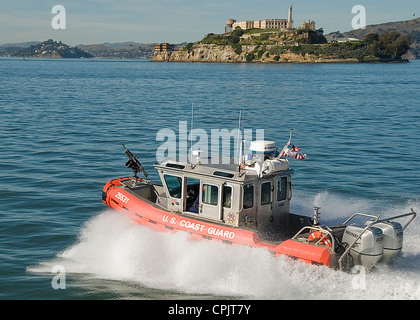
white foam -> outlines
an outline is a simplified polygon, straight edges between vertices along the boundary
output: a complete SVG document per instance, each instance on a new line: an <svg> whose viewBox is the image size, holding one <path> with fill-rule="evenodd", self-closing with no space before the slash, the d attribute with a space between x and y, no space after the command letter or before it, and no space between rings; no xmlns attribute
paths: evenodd
<svg viewBox="0 0 420 320"><path fill-rule="evenodd" d="M136 224L119 212L107 210L86 223L76 243L58 255L54 261L46 262L29 270L35 272L50 272L52 265L59 263L65 266L66 272L88 274L96 278L130 281L149 287L165 290L175 290L190 294L205 294L262 299L420 299L420 240L417 232L420 222L416 221L408 228L404 236L404 250L390 266L380 265L372 272L364 276L365 286L356 285L362 276L333 270L326 267L313 266L283 257L273 257L267 250L234 245L229 245L207 240L197 241L188 240L186 233L160 233ZM340 200L323 193L314 198L314 204L332 204L325 212L336 212L340 207L334 202ZM365 206L365 203L357 203L344 211ZM407 213L409 208L403 208Z"/></svg>

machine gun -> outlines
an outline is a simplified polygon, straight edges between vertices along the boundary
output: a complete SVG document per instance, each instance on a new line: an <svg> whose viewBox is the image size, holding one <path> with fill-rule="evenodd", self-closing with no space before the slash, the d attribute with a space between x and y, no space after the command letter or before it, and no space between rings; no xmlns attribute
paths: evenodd
<svg viewBox="0 0 420 320"><path fill-rule="evenodd" d="M132 169L134 175L133 180L134 180L134 184L136 183L138 179L137 175L140 171L145 175L143 176L148 177L148 174L143 167L136 156L135 156L127 149L123 143L122 144L123 148L124 146L125 152L125 153L129 159L125 164L126 167Z"/></svg>

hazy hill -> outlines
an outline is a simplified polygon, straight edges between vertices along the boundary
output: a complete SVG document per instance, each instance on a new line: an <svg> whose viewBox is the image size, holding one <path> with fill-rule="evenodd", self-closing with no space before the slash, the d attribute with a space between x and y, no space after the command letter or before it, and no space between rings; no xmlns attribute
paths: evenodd
<svg viewBox="0 0 420 320"><path fill-rule="evenodd" d="M149 59L152 57L154 49L154 44L147 44L131 42L113 43L91 44L86 45L80 44L75 47L71 47L60 42L56 42L52 40L49 40L42 43L38 41L33 41L21 43L10 43L0 45L0 56L14 56L37 57L49 57L64 58L73 57L77 58L84 57L106 58L123 59ZM52 41L51 44L47 41Z"/></svg>
<svg viewBox="0 0 420 320"><path fill-rule="evenodd" d="M0 47L0 56L8 56L12 55L17 52L21 51L22 49L27 48L33 45L39 44L41 42L37 41L32 41L28 42L16 43L11 43L1 44Z"/></svg>
<svg viewBox="0 0 420 320"><path fill-rule="evenodd" d="M79 47L92 55L97 58L107 58L130 59L149 59L153 54L154 48L154 44L147 44L131 42L124 42L122 43L105 43L99 44L79 45Z"/></svg>
<svg viewBox="0 0 420 320"><path fill-rule="evenodd" d="M407 58L412 59L420 59L420 18L410 19L412 20L393 22L385 23L374 25L369 25L364 29L352 30L347 32L341 33L337 31L329 34L325 36L328 41L334 40L338 40L346 38L355 38L363 40L366 35L370 33L382 33L386 31L396 31L404 35L410 35L412 38L412 44L410 49L406 56Z"/></svg>
<svg viewBox="0 0 420 320"><path fill-rule="evenodd" d="M37 44L32 45L29 47L16 52L10 55L17 57L28 57L51 58L92 58L93 56L85 51L80 49L76 47L71 47L61 42L57 42L51 39Z"/></svg>

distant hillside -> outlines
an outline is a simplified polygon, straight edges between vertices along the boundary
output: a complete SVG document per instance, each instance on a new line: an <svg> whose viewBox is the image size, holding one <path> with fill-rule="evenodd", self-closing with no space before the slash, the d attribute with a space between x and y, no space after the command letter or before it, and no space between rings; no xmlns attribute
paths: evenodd
<svg viewBox="0 0 420 320"><path fill-rule="evenodd" d="M13 43L9 43L0 45L0 56L8 56L12 55L17 52L21 51L22 49L27 48L33 45L40 43L39 41L29 41L31 42Z"/></svg>
<svg viewBox="0 0 420 320"><path fill-rule="evenodd" d="M51 39L37 44L36 44L24 49L14 53L10 56L19 57L28 57L51 58L92 58L93 56L89 53L76 47L71 47L61 42L57 42Z"/></svg>
<svg viewBox="0 0 420 320"><path fill-rule="evenodd" d="M47 41L42 43L38 41L34 41L21 43L10 43L0 45L0 56L49 57L64 58L73 57L77 58L86 57L117 59L149 59L153 56L154 48L154 44L147 44L132 42L113 43L91 44L84 45L80 44L73 48L60 42L56 42L52 40Z"/></svg>
<svg viewBox="0 0 420 320"><path fill-rule="evenodd" d="M149 59L152 57L154 49L154 44L147 44L131 42L125 42L123 43L107 43L99 44L79 45L78 47L93 55L96 58L103 58L126 59Z"/></svg>
<svg viewBox="0 0 420 320"><path fill-rule="evenodd" d="M412 42L411 47L409 51L404 57L410 59L420 59L420 18L410 19L412 20L385 23L374 25L369 25L364 29L352 30L347 32L341 33L337 31L329 34L325 36L328 41L334 40L338 40L346 38L355 38L363 40L367 34L372 33L377 33L379 34L388 31L396 31L404 35L408 35L412 37Z"/></svg>

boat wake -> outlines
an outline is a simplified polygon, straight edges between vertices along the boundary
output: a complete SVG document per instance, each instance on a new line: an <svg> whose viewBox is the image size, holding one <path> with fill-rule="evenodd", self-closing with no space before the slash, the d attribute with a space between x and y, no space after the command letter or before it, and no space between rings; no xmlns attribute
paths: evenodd
<svg viewBox="0 0 420 320"><path fill-rule="evenodd" d="M404 249L390 265L378 264L369 274L358 268L351 273L336 271L327 267L310 265L284 257L273 257L268 250L227 244L211 241L191 241L185 232L171 233L159 233L137 224L120 213L113 210L106 210L87 222L83 228L76 243L57 255L57 258L27 269L31 272L50 272L53 266L59 264L65 267L66 273L75 274L87 274L94 278L131 282L154 289L175 291L190 295L209 295L217 297L225 296L249 299L420 299L420 236L416 231L420 226L419 220L415 220L404 234ZM324 218L335 220L360 210L365 211L369 204L359 200L353 204L347 203L347 208L340 207L343 201L327 193L321 193L311 199L295 197L296 207L310 214L312 207L305 207L304 203L322 206ZM419 208L419 203L411 203L406 207L389 209L381 215L409 212L409 207Z"/></svg>

